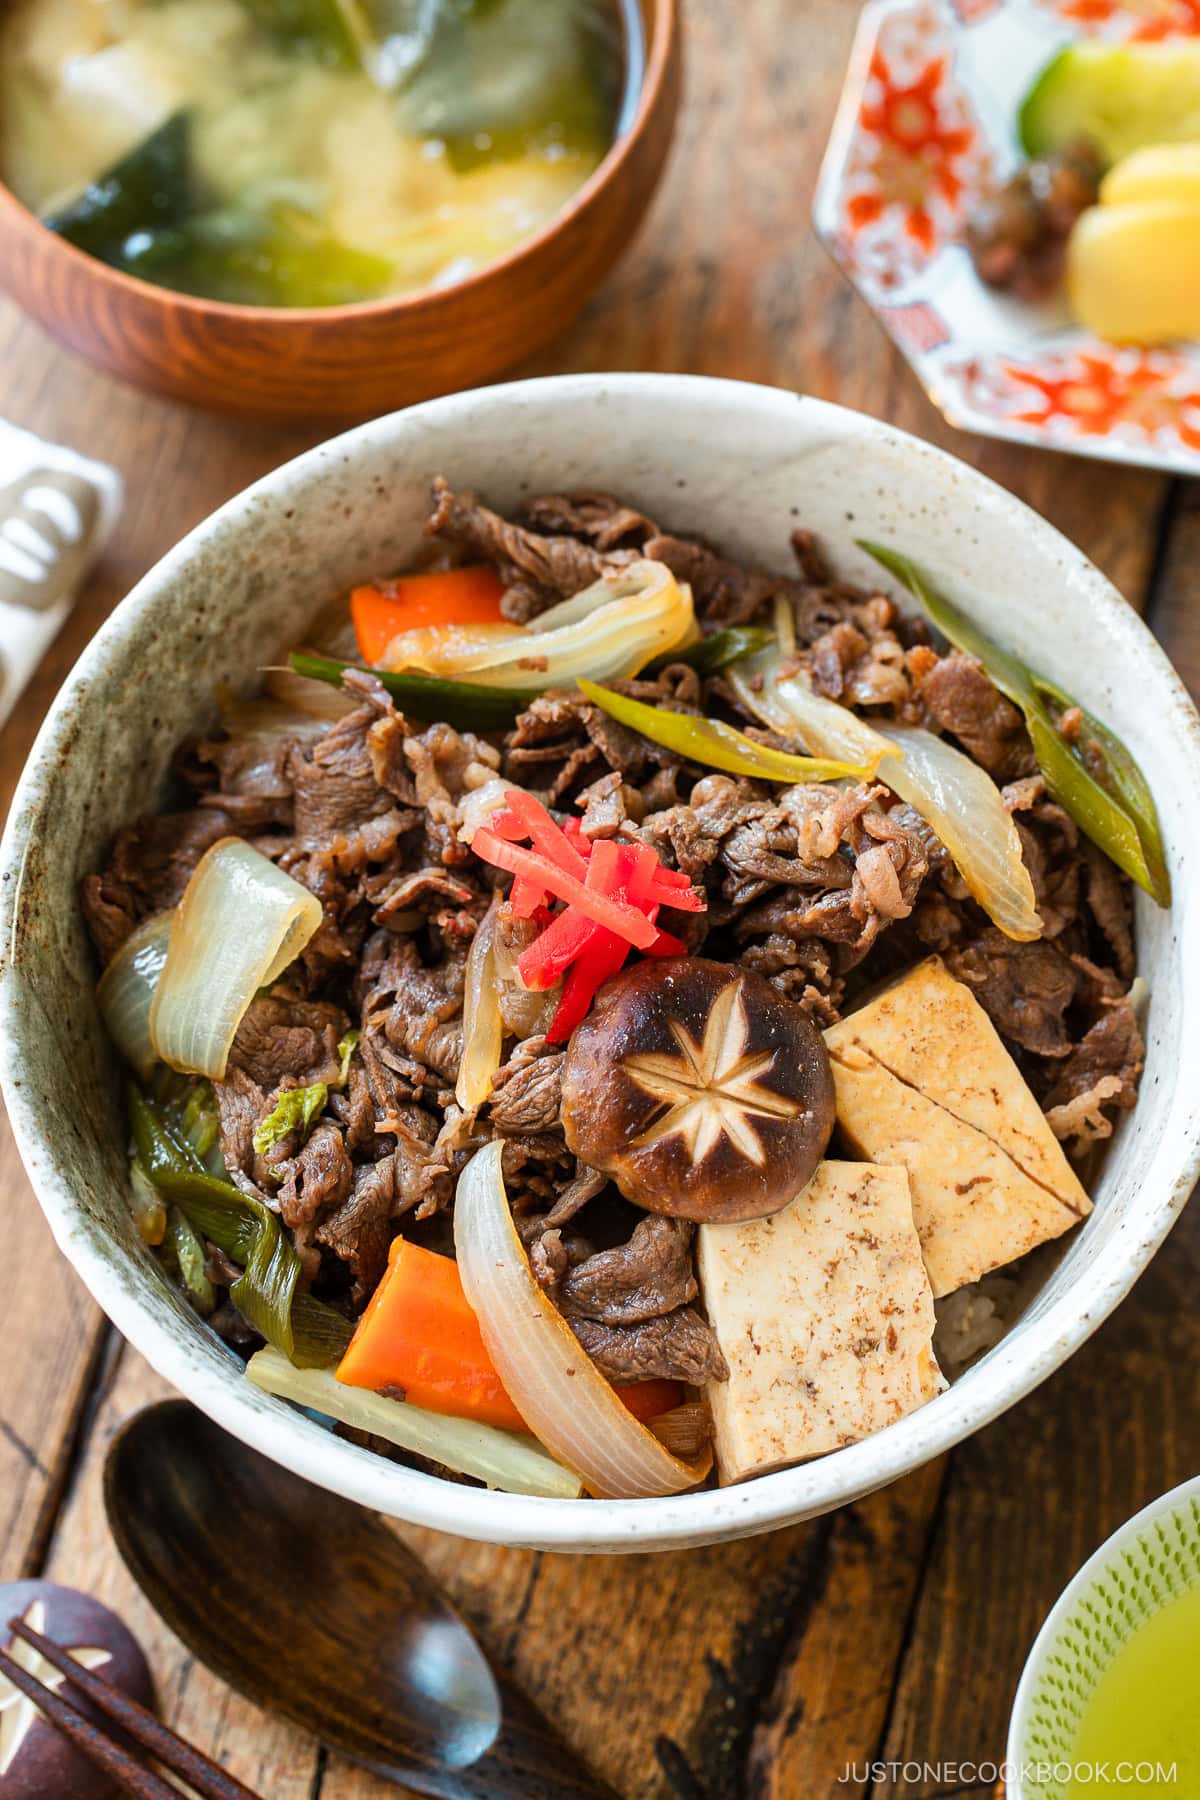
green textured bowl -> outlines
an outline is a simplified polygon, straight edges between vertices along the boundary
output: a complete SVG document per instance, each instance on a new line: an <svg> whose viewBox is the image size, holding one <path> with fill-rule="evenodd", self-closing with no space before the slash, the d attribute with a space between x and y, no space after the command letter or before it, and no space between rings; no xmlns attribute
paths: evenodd
<svg viewBox="0 0 1200 1800"><path fill-rule="evenodd" d="M1069 1800L1064 1765L1070 1764L1081 1721L1097 1687L1119 1653L1141 1626L1160 1613L1165 1603L1200 1584L1200 1481L1197 1477L1157 1499L1117 1530L1082 1567L1051 1610L1030 1652L1015 1699L1007 1747L1007 1800Z"/></svg>

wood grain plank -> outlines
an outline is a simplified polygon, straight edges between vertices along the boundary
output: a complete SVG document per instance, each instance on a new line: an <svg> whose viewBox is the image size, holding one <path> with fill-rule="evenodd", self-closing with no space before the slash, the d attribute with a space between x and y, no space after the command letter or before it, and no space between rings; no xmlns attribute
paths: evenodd
<svg viewBox="0 0 1200 1800"><path fill-rule="evenodd" d="M1200 1213L1190 1210L1123 1306L1070 1362L1018 1408L953 1452L939 1529L919 1603L883 1754L888 1762L943 1762L1002 1758L1016 1682L1033 1637L1055 1598L1086 1557L1126 1518L1200 1467L1200 1322L1193 1302L1200 1271ZM915 1800L939 1793L936 1779L880 1783L878 1793Z"/></svg>
<svg viewBox="0 0 1200 1800"><path fill-rule="evenodd" d="M93 1425L58 1526L45 1573L51 1579L82 1589L116 1610L139 1639L155 1678L162 1718L269 1800L309 1800L316 1787L318 1751L315 1740L253 1707L206 1671L159 1619L117 1557L105 1518L101 1487L105 1452L115 1431L130 1413L169 1395L170 1389L131 1348L115 1340L118 1348L100 1382Z"/></svg>
<svg viewBox="0 0 1200 1800"><path fill-rule="evenodd" d="M1143 605L1153 563L1155 527L1167 486L1162 476L976 438L946 426L889 340L819 245L809 225L813 189L841 87L858 10L849 0L806 0L801 23L794 0L758 0L732 14L726 0L689 0L686 104L667 180L633 252L571 331L518 373L645 368L723 376L793 388L882 417L955 453L1031 503L1093 557L1133 603Z"/></svg>
<svg viewBox="0 0 1200 1800"><path fill-rule="evenodd" d="M547 1556L456 1543L435 1533L402 1529L401 1534L440 1577L494 1654L626 1800L719 1800L744 1795L755 1800L832 1800L862 1792L842 1779L847 1766L871 1755L883 1726L894 1665L912 1604L925 1534L941 1481L940 1464L835 1515L767 1537L712 1549L647 1557ZM321 1800L383 1800L383 1789L362 1772L332 1761L322 1783Z"/></svg>

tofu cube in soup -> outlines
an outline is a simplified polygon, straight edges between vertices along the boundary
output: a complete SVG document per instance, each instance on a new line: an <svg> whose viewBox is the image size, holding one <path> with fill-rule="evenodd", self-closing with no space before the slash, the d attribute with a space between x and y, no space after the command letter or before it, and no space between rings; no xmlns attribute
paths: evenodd
<svg viewBox="0 0 1200 1800"><path fill-rule="evenodd" d="M934 1301L913 1221L908 1179L903 1168L825 1161L793 1201L772 1216L743 1222L700 1225L697 1245L698 1271L707 1312L729 1366L729 1380L708 1385L720 1482L729 1484L837 1449L881 1429L925 1403L945 1386L932 1351Z"/></svg>
<svg viewBox="0 0 1200 1800"><path fill-rule="evenodd" d="M933 956L825 1033L835 1082L838 1126L855 1152L874 1161L904 1166L911 1184L914 1217L934 1295L941 1297L1064 1233L1090 1211L1091 1203L1034 1097L975 995Z"/></svg>

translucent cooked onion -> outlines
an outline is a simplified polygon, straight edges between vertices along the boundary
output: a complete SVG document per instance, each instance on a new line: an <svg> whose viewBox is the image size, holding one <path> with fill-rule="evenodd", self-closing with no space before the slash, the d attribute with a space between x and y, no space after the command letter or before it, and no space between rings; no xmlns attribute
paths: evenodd
<svg viewBox="0 0 1200 1800"><path fill-rule="evenodd" d="M949 852L972 895L1006 935L1023 942L1040 937L1042 929L1031 878L1023 861L1018 831L993 780L968 755L925 730L888 723L886 737L844 706L815 694L802 673L780 675L785 661L776 648L732 666L726 676L745 705L777 732L799 738L810 753L865 762L874 767L876 777L920 814Z"/></svg>
<svg viewBox="0 0 1200 1800"><path fill-rule="evenodd" d="M299 675L289 667L272 667L265 671L264 684L268 694L291 712L332 724L356 708L361 703L347 690Z"/></svg>
<svg viewBox="0 0 1200 1800"><path fill-rule="evenodd" d="M551 1457L532 1437L448 1415L434 1413L402 1401L340 1383L330 1369L298 1369L277 1349L265 1348L252 1357L246 1369L247 1377L263 1391L313 1410L503 1491L554 1498L578 1498L582 1485L578 1477Z"/></svg>
<svg viewBox="0 0 1200 1800"><path fill-rule="evenodd" d="M456 1082L456 1101L465 1111L477 1108L489 1097L502 1054L503 1026L494 950L497 902L493 902L476 931L466 963L463 1016L463 1049Z"/></svg>
<svg viewBox="0 0 1200 1800"><path fill-rule="evenodd" d="M466 1296L477 1317L485 1345L513 1402L548 1452L578 1473L589 1492L602 1497L633 1498L672 1494L695 1486L709 1470L711 1456L687 1464L674 1457L630 1412L578 1343L566 1322L538 1286L512 1220L502 1177L502 1144L496 1140L477 1152L459 1177L454 1214L455 1248Z"/></svg>
<svg viewBox="0 0 1200 1800"><path fill-rule="evenodd" d="M142 1076L147 1076L158 1057L151 1034L150 1017L156 988L166 961L174 913L167 911L153 916L133 933L106 968L97 990L97 1000L108 1034L127 1062Z"/></svg>
<svg viewBox="0 0 1200 1800"><path fill-rule="evenodd" d="M679 585L665 565L642 560L626 566L523 628L493 624L436 626L401 633L390 643L381 665L391 671L418 671L446 678L528 690L572 686L582 674L602 683L634 675L655 657L691 642L695 624L690 588Z"/></svg>
<svg viewBox="0 0 1200 1800"><path fill-rule="evenodd" d="M159 978L150 1015L150 1031L156 1055L176 1069L222 1080L232 1039L256 991L270 984L301 952L321 922L322 906L313 895L240 838L225 838L213 845L198 863L174 917L165 965Z"/></svg>
<svg viewBox="0 0 1200 1800"><path fill-rule="evenodd" d="M964 753L928 731L899 725L888 727L904 758L887 757L880 765L878 777L919 812L949 852L972 895L1005 935L1026 942L1041 937L1042 929L1031 876L1023 860L1020 836L997 787L987 772Z"/></svg>
<svg viewBox="0 0 1200 1800"><path fill-rule="evenodd" d="M506 795L516 784L496 777L467 793L458 804L461 823L458 835L459 841L469 846L476 830L487 824L493 814L507 806Z"/></svg>

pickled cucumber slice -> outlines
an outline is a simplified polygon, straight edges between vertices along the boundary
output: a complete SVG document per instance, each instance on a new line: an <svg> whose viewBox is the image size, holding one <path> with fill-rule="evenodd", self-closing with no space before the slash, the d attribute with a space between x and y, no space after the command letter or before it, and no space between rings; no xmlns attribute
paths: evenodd
<svg viewBox="0 0 1200 1800"><path fill-rule="evenodd" d="M1020 107L1018 120L1021 143L1029 156L1046 155L1078 136L1091 140L1109 165L1143 146L1200 139L1200 41L1119 45L1083 41L1064 48L1039 74Z"/></svg>

